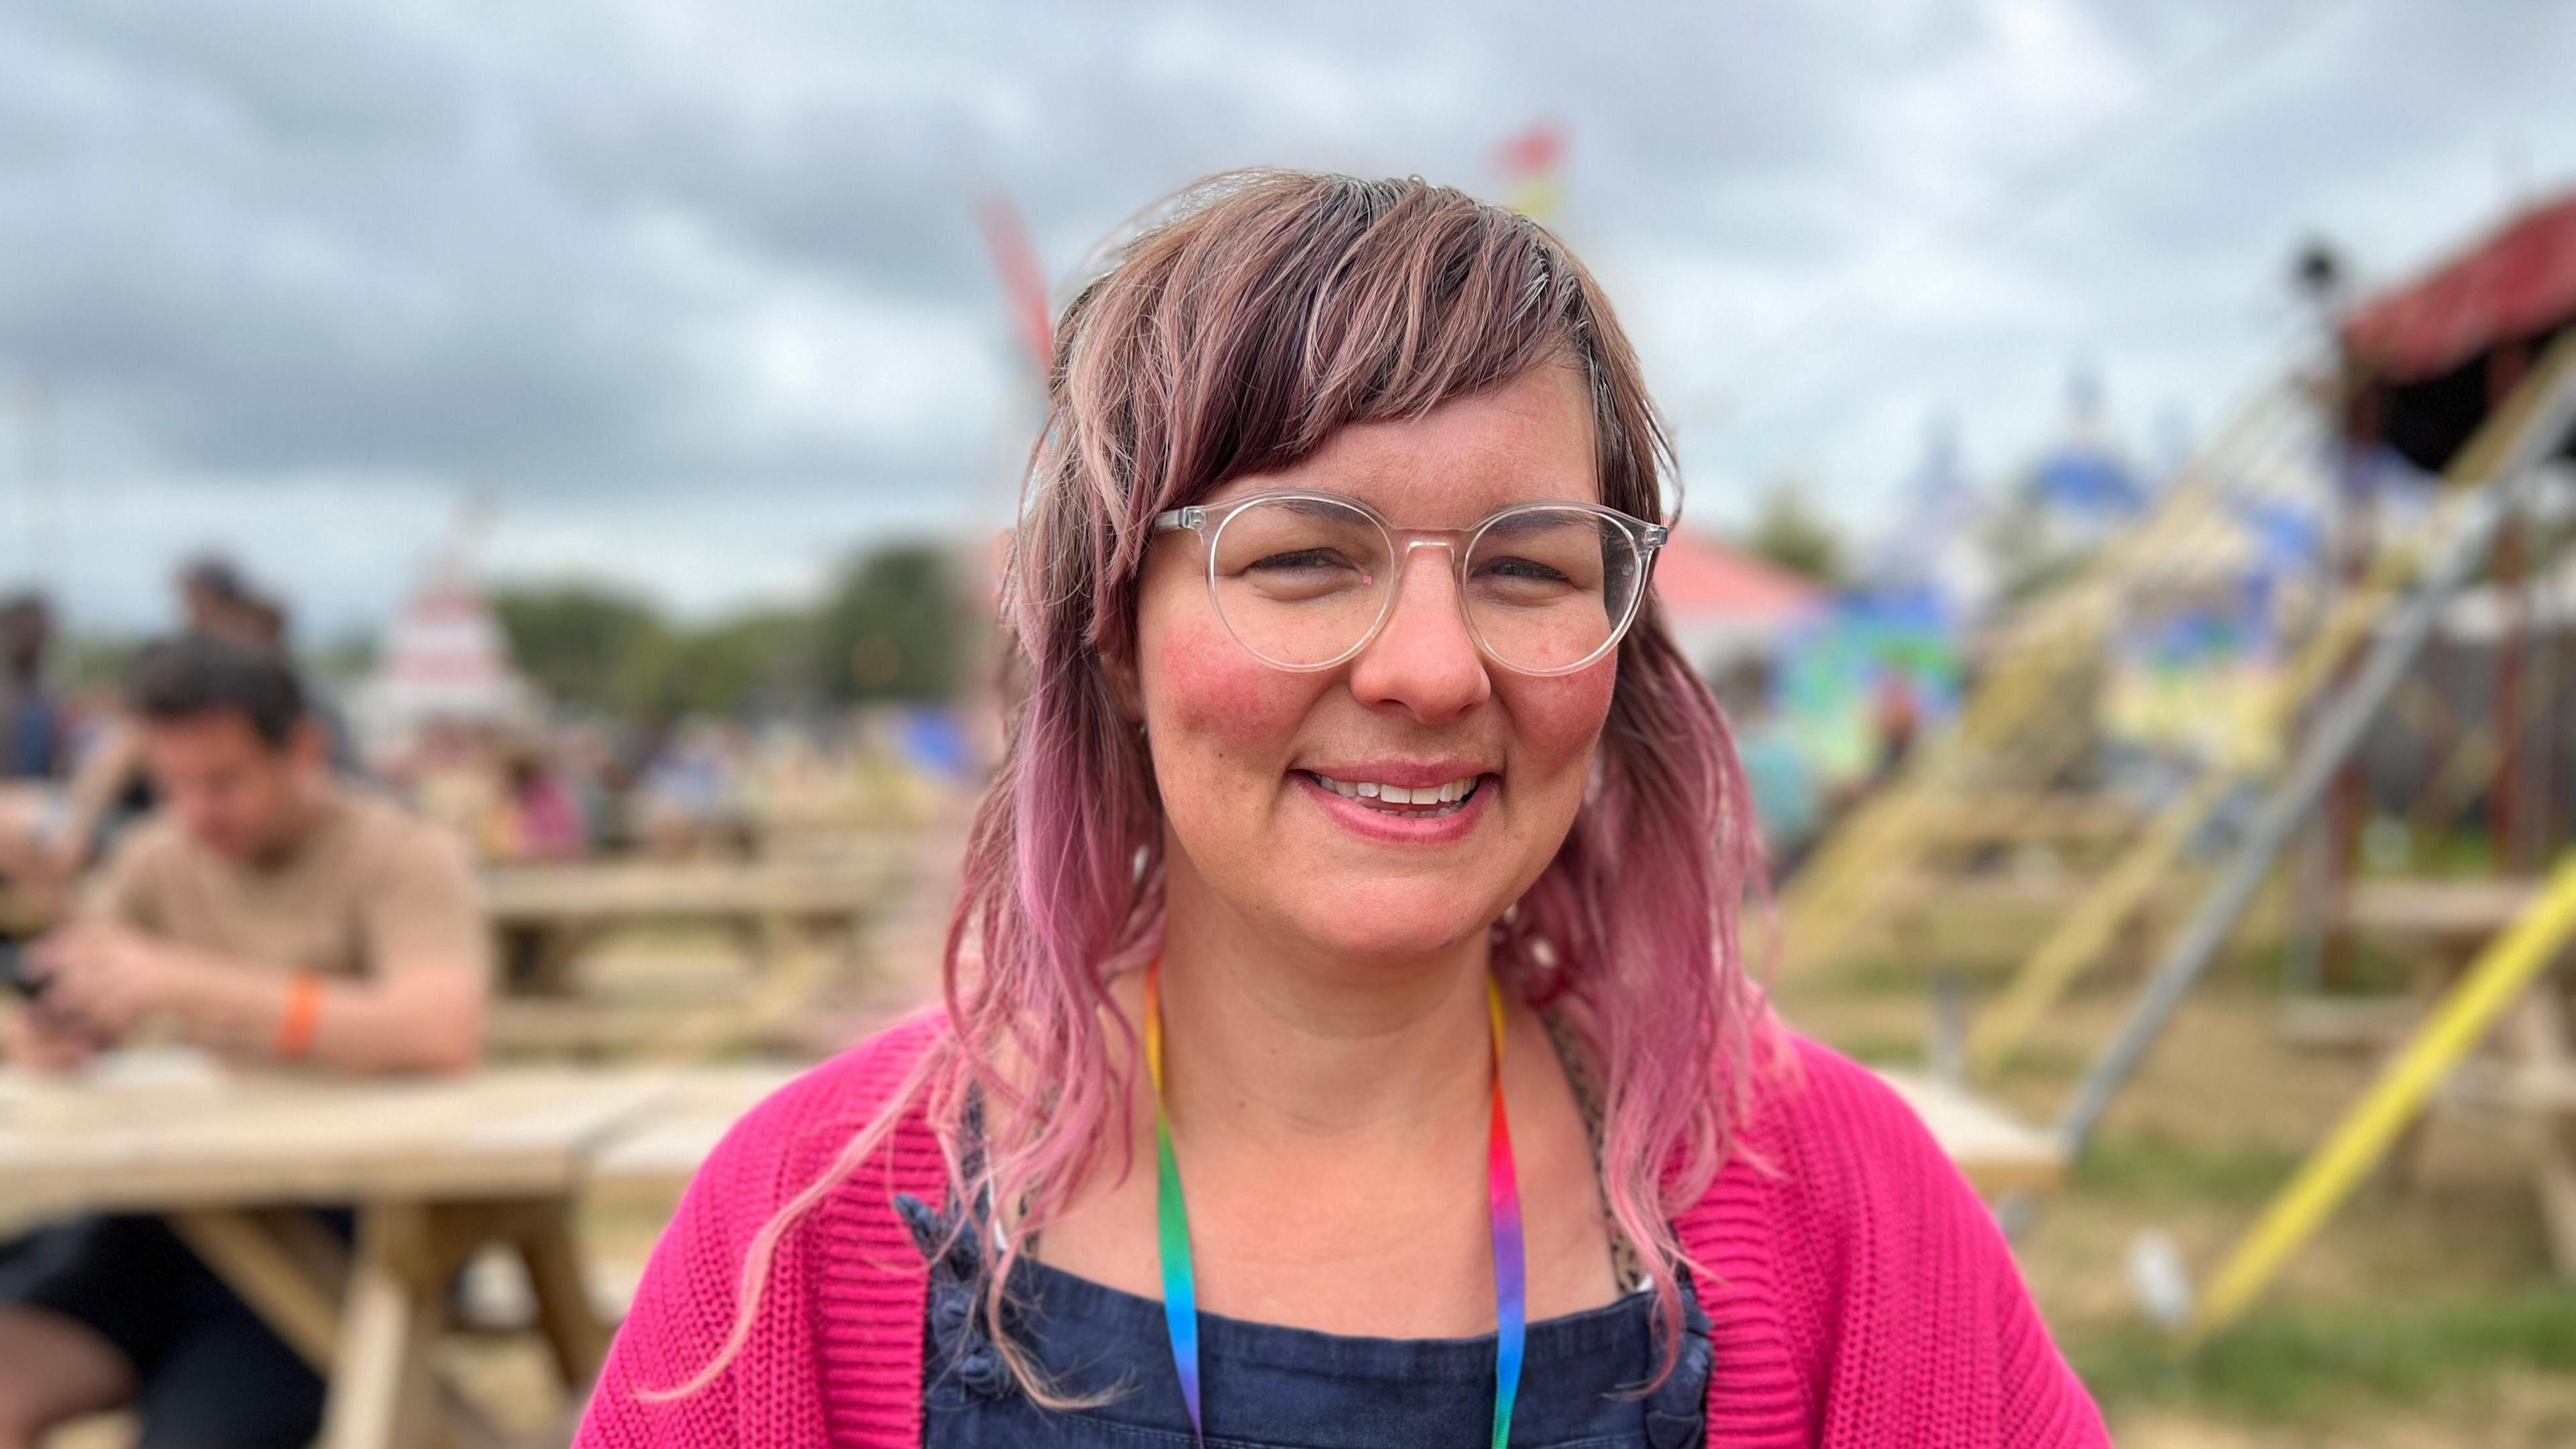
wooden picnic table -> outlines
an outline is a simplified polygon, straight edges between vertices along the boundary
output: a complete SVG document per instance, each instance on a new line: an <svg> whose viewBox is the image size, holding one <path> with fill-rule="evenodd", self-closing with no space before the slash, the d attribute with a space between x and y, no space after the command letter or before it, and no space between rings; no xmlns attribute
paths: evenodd
<svg viewBox="0 0 2576 1449"><path fill-rule="evenodd" d="M330 1383L322 1443L329 1449L412 1449L444 1431L465 1443L499 1442L501 1436L434 1373L432 1351L445 1328L450 1285L459 1266L479 1248L499 1244L524 1260L540 1328L569 1392L577 1395L598 1370L609 1336L590 1303L569 1229L570 1204L608 1150L681 1120L708 1146L687 1068L600 1072L561 1068L498 1068L459 1078L365 1081L221 1070L190 1054L144 1053L116 1059L84 1081L56 1081L0 1072L0 1220L20 1225L91 1210L156 1213ZM356 1210L355 1244L344 1244L312 1210L345 1203ZM686 1178L669 1142L624 1173Z"/></svg>
<svg viewBox="0 0 2576 1449"><path fill-rule="evenodd" d="M899 836L864 842L828 860L599 861L493 866L483 871L484 898L503 964L501 999L495 1002L493 1031L496 1041L529 1046L665 1045L673 1034L692 1042L754 1036L825 989L832 969L855 969L869 922L886 908L909 877L913 853ZM574 988L573 962L602 934L629 926L711 924L731 934L759 981L723 1006L672 1013L622 1011L583 1000Z"/></svg>
<svg viewBox="0 0 2576 1449"><path fill-rule="evenodd" d="M2511 926L2538 896L2538 881L2519 877L2446 878L2424 877L2374 877L2351 881L2341 892L2340 919L2353 933L2404 948L2414 980L2411 989L2362 995L2302 995L2283 1001L2278 1013L2278 1032L2285 1044L2304 1049L2385 1051L2403 1042L2421 1022L2428 1007L2452 981L2475 949Z"/></svg>
<svg viewBox="0 0 2576 1449"><path fill-rule="evenodd" d="M2459 879L2415 878L2360 879L2348 884L2344 894L2344 921L2356 932L2481 941L2511 926L2538 895L2539 882L2525 877L2491 877Z"/></svg>
<svg viewBox="0 0 2576 1449"><path fill-rule="evenodd" d="M880 904L890 868L903 853L892 845L830 861L600 861L492 866L483 871L486 910L502 928L619 925L672 921L761 922L776 920L831 921L862 917Z"/></svg>

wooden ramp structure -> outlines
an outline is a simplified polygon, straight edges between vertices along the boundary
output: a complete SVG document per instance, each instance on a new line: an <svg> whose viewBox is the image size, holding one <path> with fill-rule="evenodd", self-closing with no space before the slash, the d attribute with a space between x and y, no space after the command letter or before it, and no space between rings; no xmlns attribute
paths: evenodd
<svg viewBox="0 0 2576 1449"><path fill-rule="evenodd" d="M2423 611L2422 625L2482 565L2495 538L2519 519L2519 504L2498 505L2500 495L2529 487L2535 471L2567 434L2571 399L2576 399L2576 346L2562 343L2511 395L2450 465L2433 518L2381 550L2359 587L2348 590L2274 683L2263 708L2247 726L2279 740L2292 737L2304 719L2322 719L2325 702L2342 696L2366 649L2384 643L2402 606ZM2077 977L2129 927L2154 888L2173 878L2188 849L2230 801L2253 798L2284 775L2264 751L2249 746L2176 795L2023 962L1968 1042L1970 1069L1990 1073L2012 1054ZM2413 664L2421 639L2394 662L2384 688L2355 719L2355 735L2333 747L2330 765L2339 769L2359 742L2359 727L2382 710ZM2447 546L2453 566L2445 575L2437 564Z"/></svg>
<svg viewBox="0 0 2576 1449"><path fill-rule="evenodd" d="M2137 594L2188 575L2226 542L2237 507L2265 497L2314 487L2305 464L2322 438L2321 420L2294 373L2287 372L2261 391L2180 472L2149 516L2107 545L2076 575L2030 600L1999 628L1986 655L1979 682L1949 726L1926 740L1897 777L1841 821L1781 893L1786 970L1808 970L1838 958L1877 920L1889 893L1964 852L2017 841L2099 801L2069 801L2059 788L2092 739L2091 719L2068 702L2087 695L2116 626Z"/></svg>
<svg viewBox="0 0 2576 1449"><path fill-rule="evenodd" d="M1965 1075L2002 1066L2077 978L2113 950L2161 937L2123 1021L2078 1082L2053 1129L2061 1151L2076 1156L2295 840L2323 820L2315 854L2333 888L2309 907L2327 921L2354 843L2335 823L2357 818L2356 753L2373 721L2423 707L2423 687L2404 693L2445 606L2491 571L2504 598L2517 600L2527 520L2576 440L2576 268L2560 268L2569 294L2481 342L2444 334L2427 370L2374 379L2354 340L2383 307L2346 326L2342 375L2262 395L2191 465L2137 534L2015 619L1994 644L1982 684L1954 723L1883 796L1858 813L1782 896L1793 969L1811 968L1867 939L1909 891L1949 890L1962 862L2012 844L2019 820L1999 799L2058 802L2089 784L2081 767L2094 741L2093 680L2129 601L2197 565L2194 527L2223 520L2233 498L2285 468L2313 485L2341 475L2354 450L2386 445L2442 476L2428 515L2398 530L2373 517L2327 559L2323 606L2229 743L2196 762L2134 833L2091 861L2090 877L2036 940L1966 1040L1943 1043L1964 1018L1952 964L1936 959L1935 1061ZM2529 1005L2516 1015L2513 1058L2500 1070L2452 1070L2576 931L2576 877L2554 884L2461 980L2355 1113L2221 1273L2194 1331L2205 1333L2237 1312L2391 1144L2441 1080L2526 1119L2554 1256L2576 1273L2576 1075L2564 1013ZM2438 774L2456 805L2461 780L2483 775L2506 806L2527 778L2512 767L2524 713L2502 687L2487 739L2464 737ZM2484 324L2494 288L2471 288L2431 322ZM2193 899L2168 932L2144 921L2150 903L2179 889ZM2008 1231L2028 1225L2037 1199L2022 1195L2002 1205ZM2457 265L2395 298L2405 306L2452 283ZM1940 949L1937 933L1908 930L1905 945ZM2576 197L2552 210L2576 237ZM2266 449L2307 450L2304 469ZM2441 903L2493 913L2495 901Z"/></svg>
<svg viewBox="0 0 2576 1449"><path fill-rule="evenodd" d="M2196 978L2333 775L2405 676L2438 607L2477 572L2576 414L2576 336L2544 355L2453 460L2431 518L2383 546L2361 579L2339 591L2237 731L2243 738L2170 791L2064 898L1963 1044L1945 1051L1937 1033L1932 1059L1981 1075L2002 1066L2082 972L2137 935L2145 907L2191 881L2190 857L2232 809L2276 802L2303 762L2278 756L2303 725L2319 773L2258 845L2239 839L2234 870L2211 888L2225 904L2199 912L2219 934L2182 929L2165 955L2193 960L2183 977ZM1904 914L1909 901L1935 894L1951 907L1978 899L1956 862L2080 820L2117 820L2117 804L2083 792L2080 769L2096 737L2088 682L2130 600L2200 566L2234 508L2320 482L2318 467L2291 455L2319 450L2321 413L2287 382L2262 396L2177 481L2156 514L2075 580L2026 609L2001 635L1984 681L1951 727L1888 789L1859 809L1782 894L1788 970L1814 969ZM2065 1123L2076 1146L2135 1059L2124 1047L2081 1089ZM2146 1003L2121 1035L2149 1041L2171 1004ZM1939 932L1910 925L1901 936L1915 952L1943 951ZM2340 710L2349 727L2329 745L2320 723ZM2367 692L2352 688L2368 662L2385 658ZM1935 953L1925 973L1938 978L1958 964ZM2402 649L2386 647L2404 624L2417 632Z"/></svg>
<svg viewBox="0 0 2576 1449"><path fill-rule="evenodd" d="M2358 832L2361 781L2352 764L2368 726L2379 718L2453 712L2413 674L2441 613L2465 586L2490 575L2505 628L2493 655L2493 694L2480 726L2456 739L2427 791L2434 813L2458 807L2466 785L2486 785L2496 834L2524 869L2536 864L2536 836L2502 828L2534 781L2521 739L2528 727L2517 644L2529 602L2524 555L2544 488L2576 452L2576 193L2532 209L2420 278L2370 299L2338 322L2339 367L2330 391L2344 454L2365 470L2385 451L2442 477L2433 514L2393 534L2382 528L2372 557L2283 675L2255 726L2298 744L2282 765L2218 770L2178 797L2024 963L1969 1045L1970 1063L1990 1070L2012 1052L2047 1009L2135 915L2144 891L2171 874L2231 800L2253 803L2199 904L2170 937L2122 1027L2079 1087L2059 1130L2078 1147L2180 999L2211 959L2294 834L2318 821L2307 911L2321 934L2331 930Z"/></svg>
<svg viewBox="0 0 2576 1449"><path fill-rule="evenodd" d="M2576 429L2576 331L2563 338L2481 433L2471 452L2488 457L2496 478L2453 495L2445 513L2426 529L2414 587L2370 633L2366 655L2320 705L2315 724L2287 768L2272 780L2207 890L2160 954L2117 1031L2078 1085L2056 1129L2071 1151L2079 1151L2186 995L2215 958L2285 848L2317 808L2327 788L2411 669L2444 603L2482 567L2506 526L2519 519L2536 490L2546 461Z"/></svg>
<svg viewBox="0 0 2576 1449"><path fill-rule="evenodd" d="M2576 1279L2576 1041L2562 984L2549 975L2576 937L2576 857L2540 883L2390 883L2350 893L2346 921L2409 934L2455 934L2510 920L2439 997L2365 1093L2225 1259L2182 1331L2191 1342L2203 1341L2237 1319L2367 1174L2400 1144L2435 1095L2509 1114L2522 1129L2556 1267ZM2408 550L2412 586L2391 599L2321 704L2297 753L2274 779L2205 895L2149 973L2122 1026L2079 1085L2057 1128L2064 1146L2077 1152L2212 958L2297 829L2315 813L2373 721L2389 711L2451 598L2491 569L2509 598L2520 584L2520 533L2576 448L2576 268L2567 269L2571 290L2552 327L2445 363L2474 381L2482 368L2496 405L2463 407L2454 389L2441 405L2468 440L2448 457L2448 497ZM2510 767L2519 720L2507 709L2491 721L2504 739L2491 789L2508 806L2525 778ZM2470 1056L2503 1026L2502 1051L2482 1061ZM2576 199L2560 207L2576 239ZM2026 1202L2006 1223L2027 1222Z"/></svg>

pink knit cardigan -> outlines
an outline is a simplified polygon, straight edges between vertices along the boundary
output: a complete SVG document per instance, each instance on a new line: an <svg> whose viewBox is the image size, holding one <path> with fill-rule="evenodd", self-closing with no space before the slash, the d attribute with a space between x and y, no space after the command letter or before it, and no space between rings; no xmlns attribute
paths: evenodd
<svg viewBox="0 0 2576 1449"><path fill-rule="evenodd" d="M1771 1170L1737 1156L1678 1225L1713 1325L1707 1445L1886 1449L1890 1446L2076 1446L2110 1442L2094 1405L2053 1344L1988 1213L1902 1101L1865 1069L1796 1037L1803 1078L1773 1086L1738 1136ZM753 1334L735 1362L698 1395L647 1403L635 1391L680 1383L707 1362L731 1325L748 1240L785 1200L813 1181L905 1075L943 1024L935 1013L903 1023L797 1079L737 1124L696 1177L652 1258L578 1431L575 1449L817 1449L827 1445L919 1449L927 1272L889 1200L899 1190L938 1204L946 1198L942 1157L920 1112L903 1119L886 1148L782 1243Z"/></svg>

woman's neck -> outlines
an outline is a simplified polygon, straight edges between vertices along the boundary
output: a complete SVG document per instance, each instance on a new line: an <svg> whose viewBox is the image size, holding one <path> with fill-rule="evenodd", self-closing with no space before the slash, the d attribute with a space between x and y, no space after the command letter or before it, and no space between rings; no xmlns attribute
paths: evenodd
<svg viewBox="0 0 2576 1449"><path fill-rule="evenodd" d="M1413 957L1360 956L1242 919L1191 880L1168 878L1161 992L1168 1114L1187 1192L1192 1251L1203 1311L1330 1332L1399 1337L1459 1337L1490 1331L1495 1322L1487 1152L1495 1065L1485 981L1491 961L1485 936ZM1537 1019L1507 1003L1506 1095L1523 1204L1533 1318L1594 1307L1615 1297L1605 1228L1581 1117ZM1143 1296L1159 1294L1153 1098L1139 1071L1127 1150L1103 1160L1032 1247L1045 1262ZM1142 1025L1142 972L1111 984L1119 1010Z"/></svg>
<svg viewBox="0 0 2576 1449"><path fill-rule="evenodd" d="M1491 957L1483 935L1420 956L1358 960L1318 943L1290 940L1245 920L1189 882L1177 882L1168 900L1161 978L1168 1108L1179 1132L1189 1123L1233 1137L1335 1138L1411 1131L1482 1112L1492 1073L1485 981Z"/></svg>

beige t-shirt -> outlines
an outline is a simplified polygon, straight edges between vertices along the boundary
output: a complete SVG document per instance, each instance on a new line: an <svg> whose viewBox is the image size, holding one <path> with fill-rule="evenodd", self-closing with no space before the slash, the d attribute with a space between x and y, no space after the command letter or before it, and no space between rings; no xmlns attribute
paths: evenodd
<svg viewBox="0 0 2576 1449"><path fill-rule="evenodd" d="M91 912L153 936L284 975L308 971L331 977L372 979L408 969L462 969L488 980L490 952L480 888L461 840L390 802L334 784L322 818L286 859L264 862L240 862L201 844L176 818L161 814L137 826L112 854L88 903Z"/></svg>

